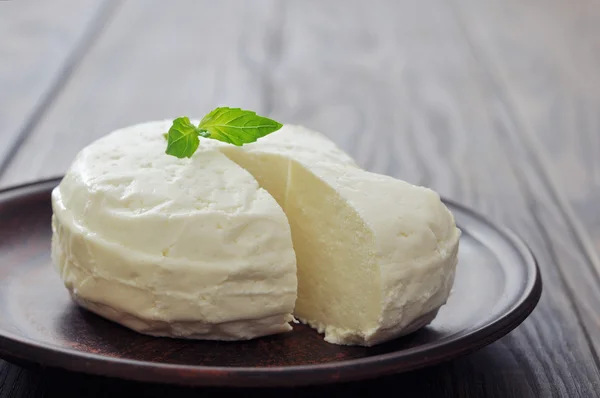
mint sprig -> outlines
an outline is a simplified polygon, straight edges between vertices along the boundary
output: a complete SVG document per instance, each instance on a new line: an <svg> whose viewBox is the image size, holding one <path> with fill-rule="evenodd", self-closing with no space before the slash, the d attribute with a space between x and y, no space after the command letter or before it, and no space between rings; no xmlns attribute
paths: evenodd
<svg viewBox="0 0 600 398"><path fill-rule="evenodd" d="M199 145L199 137L209 138L239 146L256 141L260 138L280 129L283 125L268 118L258 115L254 112L237 108L219 107L207 114L201 121L197 127L191 123L188 117L180 117L175 119L171 127L166 135L167 143L166 153L179 158L191 157L196 151Z"/></svg>

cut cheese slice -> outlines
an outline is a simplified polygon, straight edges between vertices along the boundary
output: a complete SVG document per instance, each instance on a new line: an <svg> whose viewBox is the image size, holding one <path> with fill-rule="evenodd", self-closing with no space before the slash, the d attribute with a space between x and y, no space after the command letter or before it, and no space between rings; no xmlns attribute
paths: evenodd
<svg viewBox="0 0 600 398"><path fill-rule="evenodd" d="M373 345L411 332L431 322L450 294L454 278L460 232L456 227L453 217L435 192L389 177L367 172L350 163L338 162L334 157L324 158L317 152L285 151L278 145L262 145L258 142L241 148L223 147L224 153L255 176L261 185L271 192L285 211L291 226L298 271L298 295L295 311L297 317L325 334L326 341L339 344ZM297 134L296 139L301 147L302 134Z"/></svg>
<svg viewBox="0 0 600 398"><path fill-rule="evenodd" d="M250 174L210 145L202 145L192 159L179 159L164 154L166 144L162 135L171 125L167 122L153 122L118 130L95 142L79 153L60 185L53 192L53 261L74 300L90 310L140 332L153 335L208 339L231 340L246 339L290 330L297 286L295 260L289 225L281 208Z"/></svg>

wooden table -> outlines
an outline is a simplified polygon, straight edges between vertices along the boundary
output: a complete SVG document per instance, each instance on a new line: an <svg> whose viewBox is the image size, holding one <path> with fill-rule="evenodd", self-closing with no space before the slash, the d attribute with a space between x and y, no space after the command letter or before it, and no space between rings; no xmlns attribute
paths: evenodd
<svg viewBox="0 0 600 398"><path fill-rule="evenodd" d="M106 0L52 1L0 2L0 185L4 186L61 174L84 145L118 127L141 121L186 115L199 117L216 105L242 106L285 122L303 124L327 134L367 169L431 187L513 228L532 247L543 271L544 295L531 317L507 337L474 354L433 368L362 383L286 391L234 391L243 396L306 393L314 395L371 395L389 388L396 396L533 397L600 397L600 59L600 3L596 0L561 0L281 1L118 1ZM28 397L64 395L87 396L139 395L160 396L199 396L220 390L171 389L46 370L28 370L0 361L0 397Z"/></svg>

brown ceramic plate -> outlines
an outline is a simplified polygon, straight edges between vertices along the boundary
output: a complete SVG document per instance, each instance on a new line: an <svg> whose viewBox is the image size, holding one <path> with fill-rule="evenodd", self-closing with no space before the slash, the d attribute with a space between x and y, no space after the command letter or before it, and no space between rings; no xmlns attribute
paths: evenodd
<svg viewBox="0 0 600 398"><path fill-rule="evenodd" d="M50 263L50 192L60 179L52 179L0 191L0 356L15 361L133 380L191 385L236 386L263 386L302 385L354 380L410 370L441 362L473 351L493 342L520 324L533 310L541 294L541 281L533 256L524 244L511 233L494 225L466 208L446 201L463 232L456 281L452 296L431 325L411 335L370 348L337 346L326 343L319 334L304 325L296 325L293 332L244 342L189 341L143 336L74 306Z"/></svg>

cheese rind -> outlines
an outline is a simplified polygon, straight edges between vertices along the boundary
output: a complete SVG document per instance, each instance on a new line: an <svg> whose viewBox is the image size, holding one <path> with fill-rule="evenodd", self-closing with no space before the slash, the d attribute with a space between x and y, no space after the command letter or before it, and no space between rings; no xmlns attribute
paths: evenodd
<svg viewBox="0 0 600 398"><path fill-rule="evenodd" d="M192 159L178 159L164 154L165 142L162 133L170 128L168 122L152 122L119 130L97 141L80 152L61 183L52 193L53 217L53 260L66 286L75 300L92 311L141 332L154 335L194 338L231 340L244 339L291 330L290 324L297 288L295 258L287 219L277 203L256 181L251 175L210 145L203 145Z"/></svg>

